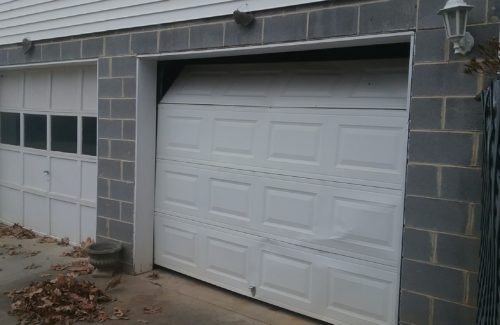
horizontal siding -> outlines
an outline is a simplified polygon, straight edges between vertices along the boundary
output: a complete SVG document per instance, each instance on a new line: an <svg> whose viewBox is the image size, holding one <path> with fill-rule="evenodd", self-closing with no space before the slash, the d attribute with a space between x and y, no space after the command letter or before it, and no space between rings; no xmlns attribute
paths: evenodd
<svg viewBox="0 0 500 325"><path fill-rule="evenodd" d="M105 0L2 0L0 4L0 44L18 43L26 37L32 40L37 40L137 27L219 16L229 15L235 10L241 8L247 11L254 11L323 1L325 0L246 0Z"/></svg>

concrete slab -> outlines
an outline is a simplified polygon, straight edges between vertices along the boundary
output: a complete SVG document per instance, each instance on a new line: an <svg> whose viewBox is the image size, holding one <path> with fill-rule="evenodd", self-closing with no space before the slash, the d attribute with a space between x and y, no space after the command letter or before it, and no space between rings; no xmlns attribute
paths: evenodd
<svg viewBox="0 0 500 325"><path fill-rule="evenodd" d="M226 324L259 325L266 324L309 325L322 323L293 313L219 288L171 271L160 269L156 270L160 278L153 280L148 278L148 274L133 276L122 275L121 283L115 288L109 290L108 294L117 300L105 305L110 314L114 306L118 306L129 310L128 316L129 320L116 320L108 322L118 324L150 324L154 325L167 324L181 325L186 324L201 324L205 325ZM45 280L41 275L51 274L55 275L60 272L50 270L50 265L70 263L78 259L60 256L63 252L71 249L67 247L62 247L55 244L39 244L36 239L24 240L2 237L0 241L0 262L0 293L15 289L24 287L34 280ZM1 293L0 298L0 325L17 324L16 318L7 314L10 303L7 297ZM98 287L104 288L109 279L103 278L95 278L88 275L81 278L95 282ZM163 308L160 313L149 315L144 313L144 306L159 305ZM25 254L11 256L6 254L10 247L17 247L18 251ZM29 256L32 251L41 251L37 256ZM24 269L33 264L40 267L32 269Z"/></svg>

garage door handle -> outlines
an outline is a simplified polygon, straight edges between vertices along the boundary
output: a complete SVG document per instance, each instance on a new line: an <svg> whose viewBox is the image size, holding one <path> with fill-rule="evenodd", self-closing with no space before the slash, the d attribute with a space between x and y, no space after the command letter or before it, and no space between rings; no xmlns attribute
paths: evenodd
<svg viewBox="0 0 500 325"><path fill-rule="evenodd" d="M51 173L47 170L44 170L43 173L44 175L49 176L50 174Z"/></svg>

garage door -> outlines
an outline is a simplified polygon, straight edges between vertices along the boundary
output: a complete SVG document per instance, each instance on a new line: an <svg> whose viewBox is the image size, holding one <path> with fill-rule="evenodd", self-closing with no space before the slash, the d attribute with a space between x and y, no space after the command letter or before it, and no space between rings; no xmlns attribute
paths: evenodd
<svg viewBox="0 0 500 325"><path fill-rule="evenodd" d="M237 292L311 316L339 324L396 324L401 248L403 195L407 145L407 98L408 62L404 60L376 61L229 65L193 65L185 68L159 105L158 120L155 237L155 263Z"/></svg>
<svg viewBox="0 0 500 325"><path fill-rule="evenodd" d="M19 223L40 233L60 237L67 237L75 244L88 237L95 237L96 217L96 133L97 91L96 66L73 67L67 66L59 68L45 68L11 71L0 71L0 219L9 223Z"/></svg>

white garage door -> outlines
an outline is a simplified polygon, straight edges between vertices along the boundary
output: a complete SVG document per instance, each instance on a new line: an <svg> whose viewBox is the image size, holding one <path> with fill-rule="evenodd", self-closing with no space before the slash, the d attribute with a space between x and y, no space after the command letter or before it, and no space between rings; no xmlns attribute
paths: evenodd
<svg viewBox="0 0 500 325"><path fill-rule="evenodd" d="M96 216L96 182L97 178L96 159L97 76L95 66L67 66L58 68L45 68L11 71L0 71L0 220L10 223L18 223L37 232L58 237L68 237L75 244L88 237L95 238Z"/></svg>
<svg viewBox="0 0 500 325"><path fill-rule="evenodd" d="M407 96L408 62L403 60L379 61L187 66L159 105L158 118L155 243L155 263L246 295L337 324L396 324L402 228L402 213L407 144Z"/></svg>

